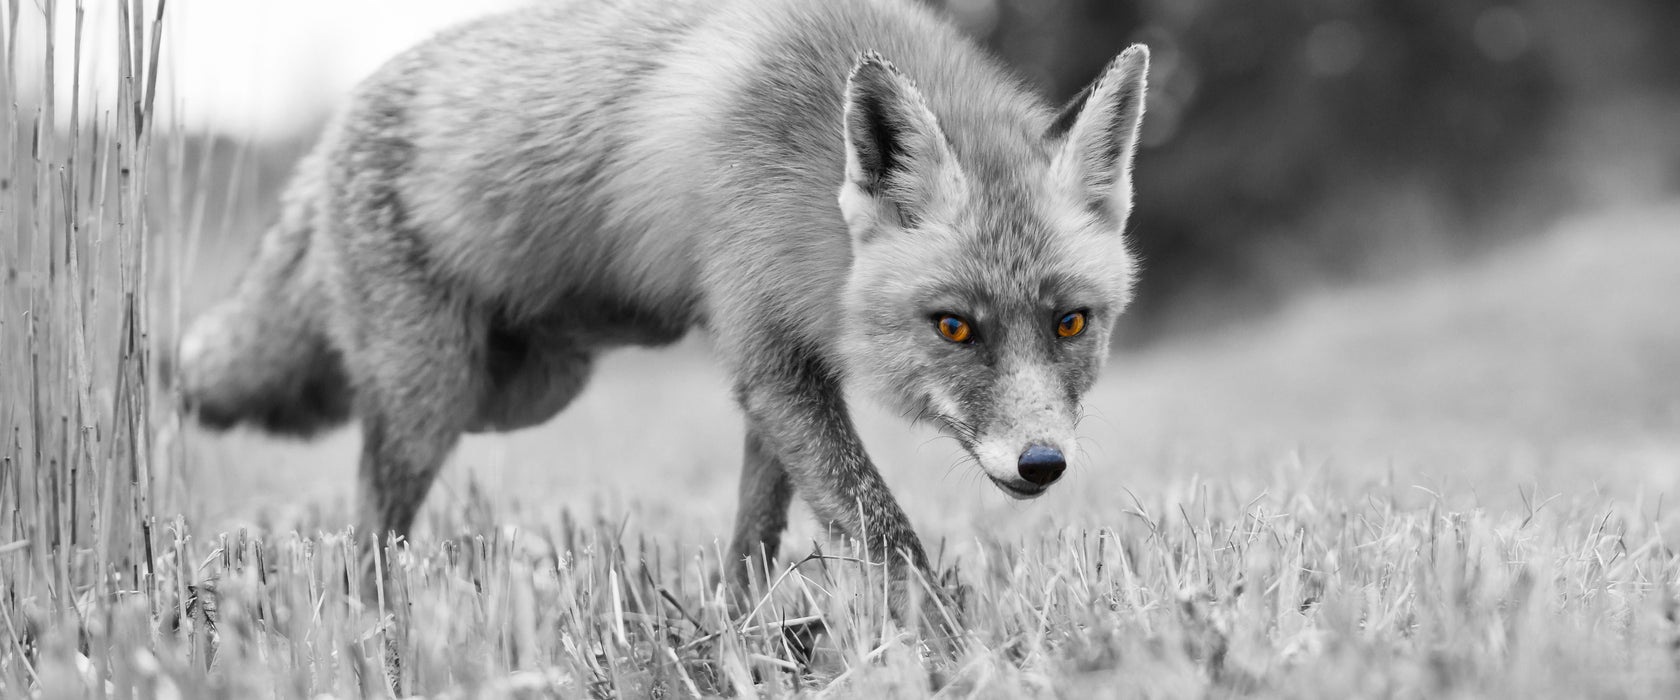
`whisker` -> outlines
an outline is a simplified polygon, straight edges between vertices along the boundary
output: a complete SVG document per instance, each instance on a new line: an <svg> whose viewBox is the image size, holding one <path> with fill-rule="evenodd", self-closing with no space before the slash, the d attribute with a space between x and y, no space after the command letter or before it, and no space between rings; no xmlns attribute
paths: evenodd
<svg viewBox="0 0 1680 700"><path fill-rule="evenodd" d="M1093 446L1100 452L1103 459L1110 459L1102 442L1094 438L1086 436L1076 436L1076 443L1082 453L1089 454L1091 453L1085 449L1086 442Z"/></svg>
<svg viewBox="0 0 1680 700"><path fill-rule="evenodd" d="M1076 443L1076 453L1078 457L1076 464L1087 465L1090 463L1090 452L1086 450L1083 444L1083 440Z"/></svg>
<svg viewBox="0 0 1680 700"><path fill-rule="evenodd" d="M949 464L941 480L942 481L950 478L952 474L958 467L962 465L963 459L962 457L958 457Z"/></svg>
<svg viewBox="0 0 1680 700"><path fill-rule="evenodd" d="M933 417L945 428L959 438L959 442L965 441L969 443L977 442L978 430L970 424L950 416L942 414L934 414Z"/></svg>
<svg viewBox="0 0 1680 700"><path fill-rule="evenodd" d="M900 412L900 418L907 418L912 411L916 412L915 416L909 418L909 422L912 427L919 425L927 419L929 415L929 409L925 406L920 407L909 407Z"/></svg>
<svg viewBox="0 0 1680 700"><path fill-rule="evenodd" d="M1093 412L1084 406L1080 407L1081 414L1076 424L1088 417L1095 417L1105 425L1110 430L1115 430L1114 424L1098 409Z"/></svg>

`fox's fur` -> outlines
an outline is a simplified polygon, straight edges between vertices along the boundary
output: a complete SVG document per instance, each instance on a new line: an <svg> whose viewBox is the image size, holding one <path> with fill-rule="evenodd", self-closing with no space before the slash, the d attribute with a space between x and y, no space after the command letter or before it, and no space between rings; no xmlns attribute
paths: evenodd
<svg viewBox="0 0 1680 700"><path fill-rule="evenodd" d="M184 392L205 422L305 435L358 416L364 438L360 475L364 530L405 533L438 470L462 433L533 426L561 411L583 387L595 355L619 345L667 345L694 328L707 329L731 375L749 427L732 552L742 573L749 555L775 555L791 496L798 492L833 529L860 539L899 575L928 566L920 542L858 440L840 388L848 379L954 436L994 481L1017 497L1041 491L1017 475L1016 459L1032 444L1073 452L1079 401L1105 358L1116 318L1128 304L1134 265L1122 234L1131 206L1130 163L1143 110L1147 50L1130 48L1062 112L1052 110L930 10L897 0L634 0L568 3L492 17L445 32L396 58L363 83L298 169L283 211L235 297L210 311L181 340ZM942 338L934 324L946 312L969 319L976 335L964 344ZM1087 313L1087 328L1073 338L1056 335L1057 319L1075 309Z"/></svg>

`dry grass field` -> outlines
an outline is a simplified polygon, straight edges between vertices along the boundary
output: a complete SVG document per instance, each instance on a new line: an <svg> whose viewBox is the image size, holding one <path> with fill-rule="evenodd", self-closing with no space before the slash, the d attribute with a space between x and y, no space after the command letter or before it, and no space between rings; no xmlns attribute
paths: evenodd
<svg viewBox="0 0 1680 700"><path fill-rule="evenodd" d="M268 698L433 697L1674 697L1680 694L1680 503L1680 204L1641 204L1581 213L1511 245L1424 272L1304 293L1284 311L1118 353L1089 401L1083 447L1064 483L1029 504L1006 500L947 441L865 405L857 409L867 443L963 603L961 635L932 640L887 618L878 576L841 543L828 542L801 508L772 589L750 613L732 617L717 578L733 505L742 426L702 337L665 351L628 351L609 358L584 396L552 424L512 435L469 438L428 502L417 537L388 554L391 586L360 591L358 540L346 534L357 440L349 429L312 444L200 431L175 410L167 357L178 321L225 292L249 242L222 241L216 214L237 206L273 206L222 194L228 173L188 147L178 128L150 123L156 27L134 12L120 41L92 36L123 57L116 104L58 104L5 78L4 167L0 175L0 697ZM55 80L79 80L74 66L59 66Z"/></svg>

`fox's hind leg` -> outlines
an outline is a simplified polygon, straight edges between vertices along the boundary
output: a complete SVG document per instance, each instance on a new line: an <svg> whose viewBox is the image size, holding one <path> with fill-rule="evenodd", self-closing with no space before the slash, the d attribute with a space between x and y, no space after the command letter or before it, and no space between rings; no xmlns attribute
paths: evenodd
<svg viewBox="0 0 1680 700"><path fill-rule="evenodd" d="M363 436L359 473L359 509L357 517L362 530L382 540L392 533L405 536L444 461L472 420L484 383L482 321L465 300L409 269L375 269L354 276L367 288L354 298L346 362L356 380L355 399Z"/></svg>

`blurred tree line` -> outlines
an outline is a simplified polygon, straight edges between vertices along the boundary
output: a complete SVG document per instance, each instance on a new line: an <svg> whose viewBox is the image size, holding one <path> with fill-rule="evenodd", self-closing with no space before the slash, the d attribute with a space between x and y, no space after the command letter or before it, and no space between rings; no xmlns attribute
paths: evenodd
<svg viewBox="0 0 1680 700"><path fill-rule="evenodd" d="M1138 208L1131 228L1146 265L1135 338L1168 328L1167 316L1231 315L1253 310L1231 299L1274 300L1300 281L1364 276L1483 248L1582 202L1583 172L1612 155L1602 150L1663 151L1654 169L1631 178L1637 186L1668 193L1680 189L1680 142L1639 144L1641 138L1660 140L1680 113L1680 3L1669 0L1270 0L933 0L1056 101L1071 97L1128 43L1146 42L1154 54L1149 110L1138 164Z"/></svg>

